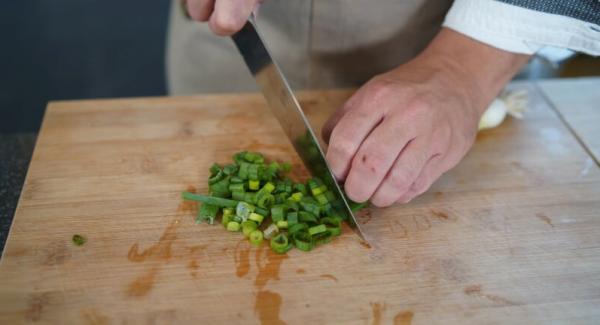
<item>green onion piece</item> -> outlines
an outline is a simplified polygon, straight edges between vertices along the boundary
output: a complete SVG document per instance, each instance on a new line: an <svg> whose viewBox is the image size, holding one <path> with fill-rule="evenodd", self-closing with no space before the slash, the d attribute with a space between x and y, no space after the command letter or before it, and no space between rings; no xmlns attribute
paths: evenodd
<svg viewBox="0 0 600 325"><path fill-rule="evenodd" d="M312 194L316 197L318 195L323 193L327 191L327 187L324 185L322 185L316 188L311 189Z"/></svg>
<svg viewBox="0 0 600 325"><path fill-rule="evenodd" d="M244 201L245 197L245 193L242 189L242 191L233 191L231 192L232 196L233 199L237 201Z"/></svg>
<svg viewBox="0 0 600 325"><path fill-rule="evenodd" d="M335 194L331 191L326 191L324 194L326 197L328 201L335 201L336 199L336 198Z"/></svg>
<svg viewBox="0 0 600 325"><path fill-rule="evenodd" d="M241 225L243 234L247 237L249 237L250 233L258 228L258 226L254 221L249 220L242 222L242 224Z"/></svg>
<svg viewBox="0 0 600 325"><path fill-rule="evenodd" d="M227 225L227 230L232 232L236 232L240 230L240 223L239 223L235 221L229 221Z"/></svg>
<svg viewBox="0 0 600 325"><path fill-rule="evenodd" d="M296 192L294 193L290 196L290 198L291 200L296 202L300 202L303 196L304 195L300 192Z"/></svg>
<svg viewBox="0 0 600 325"><path fill-rule="evenodd" d="M259 207L266 208L270 207L275 201L275 197L271 194L265 192L263 193L259 193L257 194L256 203Z"/></svg>
<svg viewBox="0 0 600 325"><path fill-rule="evenodd" d="M236 215L240 217L244 220L248 219L249 215L255 210L254 206L245 202L240 202L237 204L236 211Z"/></svg>
<svg viewBox="0 0 600 325"><path fill-rule="evenodd" d="M313 236L320 233L327 231L327 227L323 224L319 224L321 225L314 226L309 228L308 231L309 235Z"/></svg>
<svg viewBox="0 0 600 325"><path fill-rule="evenodd" d="M278 227L274 224L270 224L264 231L264 237L265 239L269 239L276 235L279 231Z"/></svg>
<svg viewBox="0 0 600 325"><path fill-rule="evenodd" d="M306 224L302 223L297 223L293 225L289 225L288 232L288 233L293 234L297 232L305 231L309 228L308 227Z"/></svg>
<svg viewBox="0 0 600 325"><path fill-rule="evenodd" d="M350 200L348 200L348 204L352 212L355 212L360 210L364 208L368 205L368 201L360 203L354 202Z"/></svg>
<svg viewBox="0 0 600 325"><path fill-rule="evenodd" d="M276 224L279 229L287 229L288 227L288 221L282 220L278 221L277 220Z"/></svg>
<svg viewBox="0 0 600 325"><path fill-rule="evenodd" d="M292 246L290 244L286 235L282 233L281 233L276 236L272 238L271 237L270 243L271 249L275 252L279 254L283 254L290 250Z"/></svg>
<svg viewBox="0 0 600 325"><path fill-rule="evenodd" d="M86 238L81 235L77 234L74 234L72 238L72 242L77 246L81 246L85 244L87 240L86 239Z"/></svg>
<svg viewBox="0 0 600 325"><path fill-rule="evenodd" d="M227 226L230 221L234 221L234 215L227 215L223 214L221 223L226 229L227 227Z"/></svg>
<svg viewBox="0 0 600 325"><path fill-rule="evenodd" d="M215 183L209 185L209 193L213 196L225 198L231 197L231 193L229 189L230 182L229 177L226 177Z"/></svg>
<svg viewBox="0 0 600 325"><path fill-rule="evenodd" d="M274 223L282 220L284 219L284 206L282 205L275 205L271 207L271 217Z"/></svg>
<svg viewBox="0 0 600 325"><path fill-rule="evenodd" d="M319 194L315 196L315 198L320 205L324 205L328 203L328 201L327 197L323 194Z"/></svg>
<svg viewBox="0 0 600 325"><path fill-rule="evenodd" d="M311 190L316 188L320 186L321 185L317 182L316 178L312 178L307 181L308 186Z"/></svg>
<svg viewBox="0 0 600 325"><path fill-rule="evenodd" d="M244 157L246 153L246 151L242 151L237 153L232 157L235 162L239 167L243 161L244 163Z"/></svg>
<svg viewBox="0 0 600 325"><path fill-rule="evenodd" d="M232 217L232 221L239 222L237 223L241 223L246 220L243 219L245 218L243 218L239 216L235 215L233 216Z"/></svg>
<svg viewBox="0 0 600 325"><path fill-rule="evenodd" d="M248 171L250 164L246 162L240 162L239 170L237 175L240 179L244 180L248 179Z"/></svg>
<svg viewBox="0 0 600 325"><path fill-rule="evenodd" d="M319 216L320 212L320 208L317 204L311 203L307 203L301 202L300 204L301 206L305 211L310 213L316 216Z"/></svg>
<svg viewBox="0 0 600 325"><path fill-rule="evenodd" d="M286 215L286 218L289 226L291 226L298 223L298 212L291 212Z"/></svg>
<svg viewBox="0 0 600 325"><path fill-rule="evenodd" d="M244 196L244 201L249 202L253 204L257 203L256 202L256 193L250 192L246 192Z"/></svg>
<svg viewBox="0 0 600 325"><path fill-rule="evenodd" d="M259 172L258 174L259 165L255 164L249 164L248 169L248 178L252 180L259 180Z"/></svg>
<svg viewBox="0 0 600 325"><path fill-rule="evenodd" d="M253 230L249 235L249 240L251 244L255 245L259 245L262 243L263 239L263 233L259 230Z"/></svg>
<svg viewBox="0 0 600 325"><path fill-rule="evenodd" d="M203 195L187 192L183 192L182 195L183 199L201 202L222 207L236 207L238 203L237 201L228 199L209 196Z"/></svg>
<svg viewBox="0 0 600 325"><path fill-rule="evenodd" d="M289 172L291 169L291 164L289 162L285 162L281 164L281 169L285 172Z"/></svg>
<svg viewBox="0 0 600 325"><path fill-rule="evenodd" d="M255 152L245 152L244 156L243 156L245 160L249 162L260 163L264 163L264 158L262 154Z"/></svg>
<svg viewBox="0 0 600 325"><path fill-rule="evenodd" d="M219 206L203 203L199 209L198 210L196 219L196 223L201 223L205 221L210 224L214 224L214 221L217 215L219 210Z"/></svg>
<svg viewBox="0 0 600 325"><path fill-rule="evenodd" d="M314 245L314 243L311 237L307 232L303 231L294 232L291 236L295 247L300 250L305 251L309 251L313 249Z"/></svg>
<svg viewBox="0 0 600 325"><path fill-rule="evenodd" d="M223 214L223 216L229 215L233 215L235 214L235 210L232 208L223 208L222 212Z"/></svg>
<svg viewBox="0 0 600 325"><path fill-rule="evenodd" d="M298 214L298 220L301 222L308 223L312 223L316 224L318 221L317 222L317 217L311 213L304 211L300 211Z"/></svg>
<svg viewBox="0 0 600 325"><path fill-rule="evenodd" d="M317 234L313 236L313 242L316 244L314 245L319 245L331 242L333 235L328 229L327 231Z"/></svg>
<svg viewBox="0 0 600 325"><path fill-rule="evenodd" d="M223 171L225 175L231 176L235 174L237 172L238 168L235 164L228 164L230 165L226 165L223 167Z"/></svg>
<svg viewBox="0 0 600 325"><path fill-rule="evenodd" d="M300 209L300 205L298 204L299 203L290 199L287 199L285 203L288 208L288 209L292 210L297 211Z"/></svg>
<svg viewBox="0 0 600 325"><path fill-rule="evenodd" d="M245 190L245 184L243 183L230 183L229 188L230 191L232 192L239 191L244 192Z"/></svg>
<svg viewBox="0 0 600 325"><path fill-rule="evenodd" d="M250 213L248 217L248 219L256 222L259 224L264 220L264 216L256 213Z"/></svg>
<svg viewBox="0 0 600 325"><path fill-rule="evenodd" d="M261 215L266 216L269 214L269 210L263 208L257 207L256 207L254 212L256 212L256 213Z"/></svg>
<svg viewBox="0 0 600 325"><path fill-rule="evenodd" d="M305 185L301 183L296 183L298 184L294 184L293 189L294 191L302 193L303 195L307 195L308 193Z"/></svg>
<svg viewBox="0 0 600 325"><path fill-rule="evenodd" d="M225 175L222 170L218 164L213 164L210 169L211 174L208 180L208 185L213 184L221 180L225 177Z"/></svg>
<svg viewBox="0 0 600 325"><path fill-rule="evenodd" d="M273 183L269 182L268 182L263 186L262 190L266 191L268 193L272 193L275 189L275 185Z"/></svg>
<svg viewBox="0 0 600 325"><path fill-rule="evenodd" d="M321 218L320 222L327 227L327 230L331 232L332 236L337 236L341 234L341 221L339 218L331 217L323 217L325 218Z"/></svg>
<svg viewBox="0 0 600 325"><path fill-rule="evenodd" d="M250 190L258 190L259 188L260 182L259 180L255 180L251 179L249 182L248 186Z"/></svg>
<svg viewBox="0 0 600 325"><path fill-rule="evenodd" d="M237 176L231 176L230 181L230 183L234 183L236 184L240 183L244 183L244 180Z"/></svg>

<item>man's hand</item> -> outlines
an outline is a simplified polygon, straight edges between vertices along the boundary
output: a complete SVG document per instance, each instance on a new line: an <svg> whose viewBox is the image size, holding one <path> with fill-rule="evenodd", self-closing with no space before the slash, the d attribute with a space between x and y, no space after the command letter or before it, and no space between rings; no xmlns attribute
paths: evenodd
<svg viewBox="0 0 600 325"><path fill-rule="evenodd" d="M502 51L478 42L451 30L443 29L423 53L413 60L389 72L375 77L358 90L329 120L323 130L323 136L329 143L327 159L336 177L345 181L345 190L349 198L357 202L371 201L375 206L384 207L397 202L405 203L426 191L436 179L459 162L474 142L480 117L494 97L527 60L527 56Z"/></svg>
<svg viewBox="0 0 600 325"><path fill-rule="evenodd" d="M209 26L214 33L221 36L228 36L233 34L240 30L244 25L253 11L257 6L260 0L186 0L186 4L188 13L192 19L202 22L208 21Z"/></svg>

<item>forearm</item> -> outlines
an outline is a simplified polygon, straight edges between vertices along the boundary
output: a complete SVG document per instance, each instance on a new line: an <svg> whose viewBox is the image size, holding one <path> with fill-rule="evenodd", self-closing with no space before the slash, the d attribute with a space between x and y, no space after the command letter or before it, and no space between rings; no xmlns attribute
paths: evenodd
<svg viewBox="0 0 600 325"><path fill-rule="evenodd" d="M455 77L457 87L463 87L466 94L472 100L473 106L477 109L479 114L483 114L489 103L493 100L506 84L527 62L530 56L522 54L513 53L501 50L477 41L462 34L447 28L442 29L416 60L425 60L431 64L439 65L440 69L449 70Z"/></svg>

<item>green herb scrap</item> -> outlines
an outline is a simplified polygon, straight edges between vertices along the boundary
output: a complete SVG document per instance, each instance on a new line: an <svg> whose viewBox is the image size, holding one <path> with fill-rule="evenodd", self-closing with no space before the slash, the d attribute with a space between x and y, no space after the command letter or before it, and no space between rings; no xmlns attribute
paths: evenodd
<svg viewBox="0 0 600 325"><path fill-rule="evenodd" d="M81 246L85 244L87 240L86 238L81 235L77 234L74 234L72 238L72 242L77 246Z"/></svg>

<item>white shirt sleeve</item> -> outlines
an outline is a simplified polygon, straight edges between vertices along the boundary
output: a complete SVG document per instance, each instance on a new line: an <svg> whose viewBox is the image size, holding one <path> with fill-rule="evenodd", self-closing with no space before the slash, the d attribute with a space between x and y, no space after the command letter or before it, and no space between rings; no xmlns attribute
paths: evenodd
<svg viewBox="0 0 600 325"><path fill-rule="evenodd" d="M600 55L600 26L595 24L569 17L532 10L494 0L455 0L445 19L443 26L452 29L484 43L506 51L527 54L533 54L545 46L551 46L570 49L596 56Z"/></svg>

